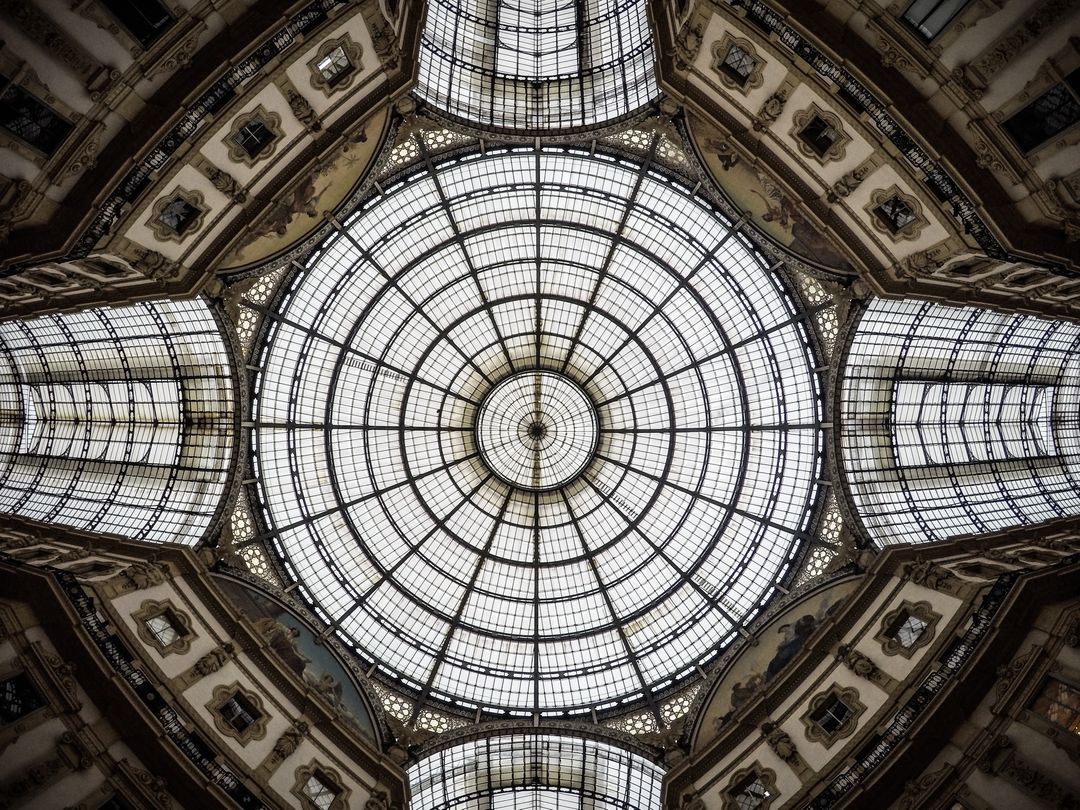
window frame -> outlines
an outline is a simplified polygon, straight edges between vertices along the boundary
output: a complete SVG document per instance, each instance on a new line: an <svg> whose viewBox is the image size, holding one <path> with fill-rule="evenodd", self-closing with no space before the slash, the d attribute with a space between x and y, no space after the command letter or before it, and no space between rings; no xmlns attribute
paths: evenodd
<svg viewBox="0 0 1080 810"><path fill-rule="evenodd" d="M12 719L4 721L0 715L0 729L5 731L14 728L42 710L48 710L50 703L48 696L30 670L23 667L0 673L0 685L8 683L18 678L24 679L39 701L37 705Z"/></svg>
<svg viewBox="0 0 1080 810"><path fill-rule="evenodd" d="M908 14L921 0L911 0L899 16L900 20L917 36L920 41L927 45L931 44L937 39L953 24L969 5L969 0L960 0L959 4L942 24L931 34L927 35L920 24L908 17ZM943 6L947 4L952 0L937 0L930 12L921 17L924 22L931 17Z"/></svg>
<svg viewBox="0 0 1080 810"><path fill-rule="evenodd" d="M1028 156L1040 151L1056 140L1076 131L1080 124L1080 67L1066 73L1060 74L1060 78L1045 87L1033 97L1002 118L1000 125L1012 144L1021 154ZM1007 125L1011 121L1039 103L1049 94L1060 87L1065 95L1070 98L1077 112L1070 122L1066 124L1060 129L1029 145L1021 143Z"/></svg>
<svg viewBox="0 0 1080 810"><path fill-rule="evenodd" d="M230 160L250 166L273 155L284 136L284 132L281 126L281 115L268 111L265 107L259 105L254 108L236 117L224 139ZM260 147L253 153L247 149L238 138L245 129L255 123L260 124L269 134L269 139L261 143Z"/></svg>
<svg viewBox="0 0 1080 810"><path fill-rule="evenodd" d="M860 719L867 707L859 699L859 691L852 687L842 687L834 682L827 690L811 698L808 709L800 718L805 728L805 735L807 740L820 743L824 748L829 749L837 742L853 734L857 727ZM819 723L819 715L835 702L840 702L849 712L832 731L828 730Z"/></svg>
<svg viewBox="0 0 1080 810"><path fill-rule="evenodd" d="M362 68L362 48L345 32L336 38L326 40L320 45L313 58L308 61L307 65L311 74L311 86L327 95L339 92L349 87L360 73ZM333 52L340 49L349 63L348 68L335 73L332 77L327 77L320 67L320 63L330 56Z"/></svg>
<svg viewBox="0 0 1080 810"><path fill-rule="evenodd" d="M0 74L0 97L12 91L28 97L50 113L58 121L67 126L67 130L50 149L46 149L27 140L7 126L0 126L0 146L4 141L8 141L40 159L51 159L59 153L76 128L76 123L67 115L41 98L24 76L20 82L16 77L21 71L17 71L15 76L8 77L6 69L4 74Z"/></svg>
<svg viewBox="0 0 1080 810"><path fill-rule="evenodd" d="M188 191L178 186L170 192L164 195L155 202L152 208L150 217L146 224L159 241L183 242L199 231L209 208L205 205L204 196L200 191ZM181 200L197 212L188 219L180 230L164 222L161 217L168 207L176 200Z"/></svg>
<svg viewBox="0 0 1080 810"><path fill-rule="evenodd" d="M881 643L884 654L892 656L898 655L909 660L919 650L931 643L936 633L937 626L942 616L934 611L930 603L926 601L912 602L904 599L898 606L883 616L875 640ZM904 646L895 636L892 629L899 622L904 614L921 620L925 625L921 633L910 646Z"/></svg>
<svg viewBox="0 0 1080 810"><path fill-rule="evenodd" d="M923 212L923 207L915 196L904 191L895 183L890 188L876 190L871 193L870 202L864 209L868 215L872 226L878 231L886 235L894 242L917 239L922 231L929 223ZM892 225L878 210L895 199L907 207L911 213L912 218L894 229Z"/></svg>
<svg viewBox="0 0 1080 810"><path fill-rule="evenodd" d="M158 651L161 656L188 653L192 641L196 636L192 629L192 623L189 615L178 609L170 599L163 600L144 600L137 611L132 613L131 617L136 623L137 634L141 640ZM149 625L150 620L170 613L176 622L169 621L177 632L177 638L165 644Z"/></svg>
<svg viewBox="0 0 1080 810"><path fill-rule="evenodd" d="M790 132L800 152L823 165L830 162L845 158L847 145L852 139L845 129L843 123L838 115L822 108L812 101L807 108L796 112L793 117L793 127ZM805 137L805 132L815 120L820 120L837 135L835 139L821 152Z"/></svg>
<svg viewBox="0 0 1080 810"><path fill-rule="evenodd" d="M269 718L262 700L257 694L244 688L237 680L228 685L220 685L214 688L212 698L206 705L211 715L215 728L225 736L233 738L243 745L255 740L263 739L266 735ZM231 702L235 702L237 697L242 698L251 708L256 715L249 724L242 729L237 729L223 711L224 707Z"/></svg>
<svg viewBox="0 0 1080 810"><path fill-rule="evenodd" d="M776 786L776 773L771 769L764 767L759 762L755 762L748 767L735 772L730 779L726 788L721 792L722 810L744 810L744 806L739 801L739 797L743 795L748 787L755 782L761 782L767 794L762 802L751 810L768 810L779 796Z"/></svg>
<svg viewBox="0 0 1080 810"><path fill-rule="evenodd" d="M352 790L345 786L341 776L337 771L324 765L313 759L307 764L298 768L295 772L294 782L291 792L299 799L301 806L307 810L345 810L348 806L348 800ZM305 790L306 786L313 777L334 793L334 798L329 805L324 808L316 804Z"/></svg>
<svg viewBox="0 0 1080 810"><path fill-rule="evenodd" d="M753 44L748 40L725 32L722 38L712 45L712 68L724 85L745 94L763 84L763 71L765 62ZM750 72L740 81L740 74L729 67L727 60L732 48L737 48L754 62Z"/></svg>
<svg viewBox="0 0 1080 810"><path fill-rule="evenodd" d="M144 52L149 50L160 41L165 34L176 25L178 18L176 12L166 3L161 0L154 0L164 11L172 21L155 31L149 39L145 40L135 33L132 29L109 4L109 0L95 0L96 4L114 21L116 26L121 30L128 39ZM134 3L132 5L138 7L141 3Z"/></svg>

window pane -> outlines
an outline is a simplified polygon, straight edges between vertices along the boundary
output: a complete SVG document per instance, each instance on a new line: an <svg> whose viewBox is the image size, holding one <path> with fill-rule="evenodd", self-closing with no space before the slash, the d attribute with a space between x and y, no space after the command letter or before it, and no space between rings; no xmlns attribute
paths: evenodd
<svg viewBox="0 0 1080 810"><path fill-rule="evenodd" d="M930 40L937 36L953 18L966 4L967 0L915 0L904 13L904 19L912 25L926 40Z"/></svg>
<svg viewBox="0 0 1080 810"><path fill-rule="evenodd" d="M167 646L177 640L180 636L179 632L167 612L151 618L146 621L147 626L153 635L162 646Z"/></svg>
<svg viewBox="0 0 1080 810"><path fill-rule="evenodd" d="M1080 120L1080 103L1073 91L1065 82L1053 86L1031 103L1005 121L1002 125L1024 152L1030 151L1074 125Z"/></svg>
<svg viewBox="0 0 1080 810"><path fill-rule="evenodd" d="M328 810L332 805L337 794L335 790L330 786L319 779L316 775L312 775L305 784L303 790L304 795L309 799L314 806L320 810Z"/></svg>
<svg viewBox="0 0 1080 810"><path fill-rule="evenodd" d="M72 130L72 125L35 97L22 88L12 84L7 77L0 75L0 83L8 85L0 96L0 126L16 137L47 155L51 155Z"/></svg>
<svg viewBox="0 0 1080 810"><path fill-rule="evenodd" d="M29 677L24 673L18 673L0 682L0 724L9 724L45 705L42 698L34 687Z"/></svg>
<svg viewBox="0 0 1080 810"><path fill-rule="evenodd" d="M429 3L421 44L417 94L451 116L481 125L529 131L589 126L636 112L656 97L658 90L653 72L653 52L645 0L433 0Z"/></svg>
<svg viewBox="0 0 1080 810"><path fill-rule="evenodd" d="M169 27L174 21L166 8L157 0L101 0L104 4L136 39L145 47L149 45Z"/></svg>

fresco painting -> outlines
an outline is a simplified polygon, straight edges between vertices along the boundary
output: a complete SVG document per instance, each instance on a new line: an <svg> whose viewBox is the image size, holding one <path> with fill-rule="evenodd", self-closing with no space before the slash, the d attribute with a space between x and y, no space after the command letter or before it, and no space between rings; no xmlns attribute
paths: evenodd
<svg viewBox="0 0 1080 810"><path fill-rule="evenodd" d="M804 650L820 626L841 607L847 595L853 591L856 584L855 580L848 580L813 594L789 608L774 619L757 635L758 643L746 647L738 657L731 663L714 690L699 733L699 741L714 737L736 711L752 700Z"/></svg>

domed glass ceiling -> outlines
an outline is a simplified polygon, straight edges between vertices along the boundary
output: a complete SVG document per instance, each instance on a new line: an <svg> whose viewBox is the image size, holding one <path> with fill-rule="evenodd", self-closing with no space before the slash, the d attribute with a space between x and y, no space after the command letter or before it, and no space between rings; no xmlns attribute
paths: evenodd
<svg viewBox="0 0 1080 810"><path fill-rule="evenodd" d="M812 525L822 454L820 391L804 313L730 222L673 178L623 158L569 149L517 149L468 155L439 163L381 191L335 231L292 278L268 318L258 362L252 446L269 545L276 550L302 596L382 677L415 697L495 712L577 712L642 702L696 674L772 596Z"/></svg>

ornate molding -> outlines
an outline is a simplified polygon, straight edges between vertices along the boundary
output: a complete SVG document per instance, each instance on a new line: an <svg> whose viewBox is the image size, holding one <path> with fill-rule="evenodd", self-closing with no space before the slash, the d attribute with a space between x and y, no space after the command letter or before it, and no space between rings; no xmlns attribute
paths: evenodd
<svg viewBox="0 0 1080 810"><path fill-rule="evenodd" d="M969 63L956 69L962 73L964 83L981 94L989 85L992 78L1018 56L1032 46L1050 29L1075 8L1075 0L1048 0L1037 7L1033 13L1017 24L1010 27L1008 33L998 38Z"/></svg>
<svg viewBox="0 0 1080 810"><path fill-rule="evenodd" d="M1008 737L1003 735L994 740L978 764L979 770L985 773L999 776L1037 799L1042 804L1068 810L1072 810L1080 806L1074 794L1065 788L1019 754Z"/></svg>
<svg viewBox="0 0 1080 810"><path fill-rule="evenodd" d="M781 87L764 102L753 120L753 129L758 132L764 132L769 129L782 113L788 99L789 92L787 88Z"/></svg>
<svg viewBox="0 0 1080 810"><path fill-rule="evenodd" d="M763 84L763 71L765 62L751 41L725 32L721 39L713 43L711 50L712 56L711 68L725 86L745 95ZM724 67L726 59L732 47L736 47L754 62L746 79L740 82L731 72ZM699 49L701 33L699 29L696 35L698 39L697 45Z"/></svg>
<svg viewBox="0 0 1080 810"><path fill-rule="evenodd" d="M755 762L748 767L735 772L729 781L728 786L721 792L722 810L741 810L745 805L737 800L748 786L758 782L762 790L754 794L755 798L759 800L755 806L755 810L768 810L779 795L776 786L776 773L771 769L764 767L759 762Z"/></svg>
<svg viewBox="0 0 1080 810"><path fill-rule="evenodd" d="M251 166L273 154L284 137L284 132L281 127L281 115L267 110L262 104L234 118L224 141L230 159L236 162ZM273 136L256 154L252 155L238 142L238 137L243 128L255 122L261 123ZM218 174L228 176L225 172L218 170ZM233 179L232 186L237 183ZM214 182L214 178L210 176L211 181Z"/></svg>
<svg viewBox="0 0 1080 810"><path fill-rule="evenodd" d="M327 95L339 92L349 87L355 80L361 70L362 49L347 32L336 38L325 40L319 47L314 57L307 62L307 66L311 74L311 86ZM328 80L319 68L319 63L327 57L340 47L350 66L335 77L335 80Z"/></svg>
<svg viewBox="0 0 1080 810"><path fill-rule="evenodd" d="M814 772L800 754L792 738L774 722L770 720L763 723L760 728L762 736L771 750L795 772L805 785L813 781Z"/></svg>
<svg viewBox="0 0 1080 810"><path fill-rule="evenodd" d="M336 770L319 764L316 760L312 761L296 770L294 783L291 789L291 793L298 798L302 807L314 807L304 792L304 787L312 777L319 779L329 788L334 789L334 797L331 803L327 806L325 810L347 810L351 793L350 789L345 786L340 775Z"/></svg>
<svg viewBox="0 0 1080 810"><path fill-rule="evenodd" d="M857 651L847 644L841 644L835 654L835 659L856 675L877 685L887 692L891 692L899 686L899 682L883 671L867 656Z"/></svg>
<svg viewBox="0 0 1080 810"><path fill-rule="evenodd" d="M832 112L823 109L812 101L807 108L793 113L793 127L790 132L799 150L803 155L812 159L823 165L829 162L844 159L847 145L852 139L847 133L839 116ZM836 137L823 152L818 152L804 137L805 131L815 118L820 119L836 133Z"/></svg>
<svg viewBox="0 0 1080 810"><path fill-rule="evenodd" d="M204 195L198 191L189 191L178 186L170 192L158 199L152 207L150 217L145 223L157 240L165 242L182 242L200 229L209 208L205 203ZM183 205L190 206L195 212L189 221L182 221L176 218L176 212Z"/></svg>
<svg viewBox="0 0 1080 810"><path fill-rule="evenodd" d="M322 124L316 112L307 100L294 88L289 87L285 93L286 100L294 116L309 132L316 133L322 130Z"/></svg>

